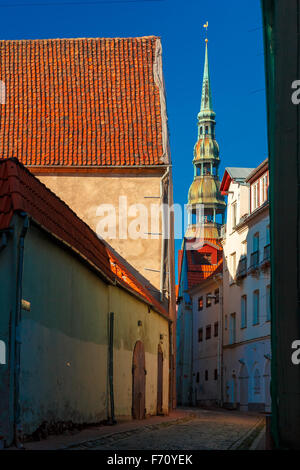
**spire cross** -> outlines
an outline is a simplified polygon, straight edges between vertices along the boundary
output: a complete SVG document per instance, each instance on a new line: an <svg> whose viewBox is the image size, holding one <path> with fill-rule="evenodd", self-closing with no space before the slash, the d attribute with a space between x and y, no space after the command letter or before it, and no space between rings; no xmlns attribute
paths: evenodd
<svg viewBox="0 0 300 470"><path fill-rule="evenodd" d="M207 20L206 24L203 25L204 29L205 27L206 35L205 41L207 44L208 40L208 37L207 39L208 30L207 32L208 28L208 22Z"/></svg>

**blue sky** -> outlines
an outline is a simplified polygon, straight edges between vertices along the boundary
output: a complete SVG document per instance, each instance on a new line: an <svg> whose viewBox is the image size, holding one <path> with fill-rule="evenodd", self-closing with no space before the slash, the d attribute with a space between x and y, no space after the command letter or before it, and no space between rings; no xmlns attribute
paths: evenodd
<svg viewBox="0 0 300 470"><path fill-rule="evenodd" d="M197 115L200 107L204 52L204 22L209 21L209 55L213 102L217 122L216 135L220 148L220 178L226 166L237 166L256 167L267 155L264 64L260 5L260 0L183 0L158 0L154 1L116 0L105 1L89 0L0 0L1 39L23 39L69 37L119 37L157 35L161 37L163 49L163 65L166 87L174 184L174 201L184 205L187 201L187 193L193 178L193 149L197 136ZM176 252L182 243L178 240L176 244Z"/></svg>

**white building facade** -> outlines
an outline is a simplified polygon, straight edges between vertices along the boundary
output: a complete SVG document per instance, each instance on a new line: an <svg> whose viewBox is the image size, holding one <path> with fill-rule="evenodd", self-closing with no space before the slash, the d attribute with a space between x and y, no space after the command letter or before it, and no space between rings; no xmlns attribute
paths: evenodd
<svg viewBox="0 0 300 470"><path fill-rule="evenodd" d="M193 386L193 405L200 406L208 407L221 405L220 401L222 384L221 379L222 325L222 273L211 276L202 282L189 290L192 301L193 315L193 347L192 356Z"/></svg>
<svg viewBox="0 0 300 470"><path fill-rule="evenodd" d="M266 159L259 167L253 170L240 168L227 168L222 181L221 190L228 195L226 228L223 233L223 252L224 256L223 277L223 386L221 399L224 406L252 411L270 411L270 368L271 356L270 333L270 252L268 185L269 178L268 171L268 163Z"/></svg>

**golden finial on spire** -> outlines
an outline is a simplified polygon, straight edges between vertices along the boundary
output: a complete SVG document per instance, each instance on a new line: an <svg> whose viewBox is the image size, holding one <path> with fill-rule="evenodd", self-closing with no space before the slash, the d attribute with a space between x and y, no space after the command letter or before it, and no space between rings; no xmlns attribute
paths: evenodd
<svg viewBox="0 0 300 470"><path fill-rule="evenodd" d="M207 20L206 24L203 25L203 27L204 27L206 31L206 35L205 42L207 43L208 42L207 33L208 26L208 22Z"/></svg>

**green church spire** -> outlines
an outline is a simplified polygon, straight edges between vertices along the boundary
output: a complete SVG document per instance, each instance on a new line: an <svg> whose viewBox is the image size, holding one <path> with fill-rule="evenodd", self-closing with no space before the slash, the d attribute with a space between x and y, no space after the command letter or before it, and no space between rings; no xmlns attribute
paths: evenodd
<svg viewBox="0 0 300 470"><path fill-rule="evenodd" d="M194 148L194 157L193 161L194 169L194 179L189 190L188 199L189 221L186 236L193 236L197 231L199 226L204 226L204 238L217 239L219 236L220 225L224 223L224 217L226 204L224 198L220 192L220 183L218 173L218 168L220 163L219 154L219 147L215 137L215 114L212 108L212 97L210 79L208 55L208 39L206 38L204 69L201 102L201 107L198 117L198 138ZM203 211L202 215L197 213L197 206L202 205ZM207 28L208 23L203 27Z"/></svg>
<svg viewBox="0 0 300 470"><path fill-rule="evenodd" d="M212 111L212 97L211 93L210 76L209 72L208 51L208 40L206 39L205 60L204 69L203 80L202 91L201 108L201 112L204 111Z"/></svg>

